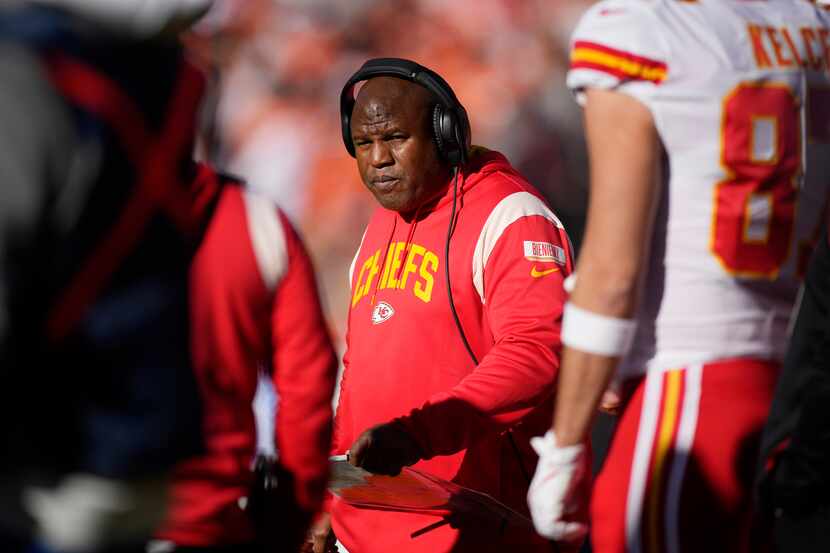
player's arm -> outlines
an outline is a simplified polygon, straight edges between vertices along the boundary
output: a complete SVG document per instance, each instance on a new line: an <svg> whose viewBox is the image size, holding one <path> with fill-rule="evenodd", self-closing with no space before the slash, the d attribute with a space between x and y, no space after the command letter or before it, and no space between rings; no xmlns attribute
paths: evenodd
<svg viewBox="0 0 830 553"><path fill-rule="evenodd" d="M570 299L571 304L591 314L615 319L628 320L633 317L638 298L638 284L645 265L659 194L660 143L651 113L641 102L623 93L596 89L586 91L585 122L590 161L590 196L585 237L577 266L578 278ZM565 446L579 443L587 436L599 402L619 360L617 356L601 355L570 346L565 342L553 427L559 444Z"/></svg>
<svg viewBox="0 0 830 553"><path fill-rule="evenodd" d="M539 533L551 539L573 541L581 539L587 531L586 525L572 515L583 510L585 500L580 483L590 475L583 444L586 439L600 401L626 345L630 345L634 327L633 317L638 301L638 286L645 264L659 193L660 144L650 111L639 101L624 93L599 89L586 89L585 122L590 159L591 181L586 233L576 272L578 281L565 309L562 332L563 350L552 432L530 441L540 458L528 494L528 502L535 527Z"/></svg>

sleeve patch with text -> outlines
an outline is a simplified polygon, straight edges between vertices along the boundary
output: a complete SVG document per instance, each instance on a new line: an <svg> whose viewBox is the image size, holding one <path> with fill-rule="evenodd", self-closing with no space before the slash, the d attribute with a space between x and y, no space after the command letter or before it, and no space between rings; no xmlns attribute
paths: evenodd
<svg viewBox="0 0 830 553"><path fill-rule="evenodd" d="M523 241L524 257L530 261L549 262L554 262L564 266L566 263L566 254L562 247L547 242Z"/></svg>

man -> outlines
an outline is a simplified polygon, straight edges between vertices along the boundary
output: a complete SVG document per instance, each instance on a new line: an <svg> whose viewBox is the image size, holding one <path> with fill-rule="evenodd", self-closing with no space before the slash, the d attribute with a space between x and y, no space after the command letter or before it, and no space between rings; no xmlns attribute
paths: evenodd
<svg viewBox="0 0 830 553"><path fill-rule="evenodd" d="M112 11L112 3L52 0L41 2L8 2L0 10L0 242L0 506L0 549L11 552L33 540L41 550L80 552L126 550L144 545L165 506L167 473L176 462L200 448L198 397L188 353L187 270L198 233L191 215L186 168L192 152L194 123L203 85L202 76L184 60L174 32L203 13L210 2L194 0L155 3L125 1Z"/></svg>
<svg viewBox="0 0 830 553"><path fill-rule="evenodd" d="M215 173L202 164L194 186L194 196L209 222L190 270L192 345L195 369L201 385L204 414L205 454L181 464L174 473L170 514L151 550L228 551L298 550L311 515L319 510L326 484L331 433L331 404L338 362L323 317L311 262L296 231L272 201L243 189L237 181ZM264 453L276 446L279 469L277 487L269 504L257 505L251 468L258 443L252 406L260 373L273 380L277 396L276 424L262 424ZM247 510L243 510L238 500L247 496ZM266 518L262 527L255 523Z"/></svg>
<svg viewBox="0 0 830 553"><path fill-rule="evenodd" d="M830 246L826 235L820 241L807 273L792 337L763 437L761 452L762 469L760 485L760 495L763 511L774 516L775 534L778 550L790 553L808 553L826 551L830 548L830 502L827 497L830 486L830 385Z"/></svg>
<svg viewBox="0 0 830 553"><path fill-rule="evenodd" d="M335 424L335 453L349 453L351 463L376 473L394 475L408 465L485 493L525 514L524 497L535 458L526 441L551 413L552 387L558 367L559 323L564 296L560 285L572 268L567 234L539 194L496 152L470 147L466 115L448 85L437 74L406 60L370 60L343 91L344 139L356 158L361 178L380 205L369 222L351 271L352 300L349 313L345 370ZM532 528L506 530L459 519L432 529L441 517L353 508L335 497L330 508L334 533L345 548L351 552L420 551L550 551L550 545L532 534ZM350 85L368 79L354 101ZM448 306L447 277L453 290ZM447 243L451 219L452 243Z"/></svg>
<svg viewBox="0 0 830 553"><path fill-rule="evenodd" d="M768 410L785 346L790 313L826 195L827 126L820 121L827 108L827 14L811 2L714 0L690 2L608 0L590 8L575 31L568 83L584 105L591 164L591 192L586 233L577 273L578 279L565 311L563 327L563 365L552 431L535 444L541 460L528 498L538 531L559 539L581 535L586 529L567 522L563 514L588 502L576 484L587 474L581 446L602 395L615 372L623 391L633 387L591 501L591 540L596 551L749 551L752 476L760 432Z"/></svg>

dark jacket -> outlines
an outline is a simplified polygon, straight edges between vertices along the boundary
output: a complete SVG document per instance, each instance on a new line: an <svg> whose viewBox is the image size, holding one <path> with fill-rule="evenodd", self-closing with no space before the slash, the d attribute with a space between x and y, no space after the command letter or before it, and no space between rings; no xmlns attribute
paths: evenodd
<svg viewBox="0 0 830 553"><path fill-rule="evenodd" d="M762 440L761 461L765 470L761 471L761 498L764 508L770 512L801 517L829 505L827 492L830 488L830 316L830 246L823 236L810 264L796 322L782 373Z"/></svg>
<svg viewBox="0 0 830 553"><path fill-rule="evenodd" d="M198 396L189 361L187 310L187 269L198 233L191 223L189 203L185 198L195 115L203 81L184 61L176 44L141 43L98 33L64 13L41 8L0 9L0 199L0 476L5 482L24 470L50 476L77 470L117 478L156 474L199 447Z"/></svg>

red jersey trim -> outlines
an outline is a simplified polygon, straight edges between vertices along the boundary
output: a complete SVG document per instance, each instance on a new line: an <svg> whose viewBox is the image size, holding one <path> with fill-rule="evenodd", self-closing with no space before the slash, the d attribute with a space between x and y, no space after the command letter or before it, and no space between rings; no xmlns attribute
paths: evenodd
<svg viewBox="0 0 830 553"><path fill-rule="evenodd" d="M571 54L571 69L590 69L604 72L621 79L628 80L639 80L651 82L658 84L665 80L668 70L665 63L587 41L576 41Z"/></svg>

